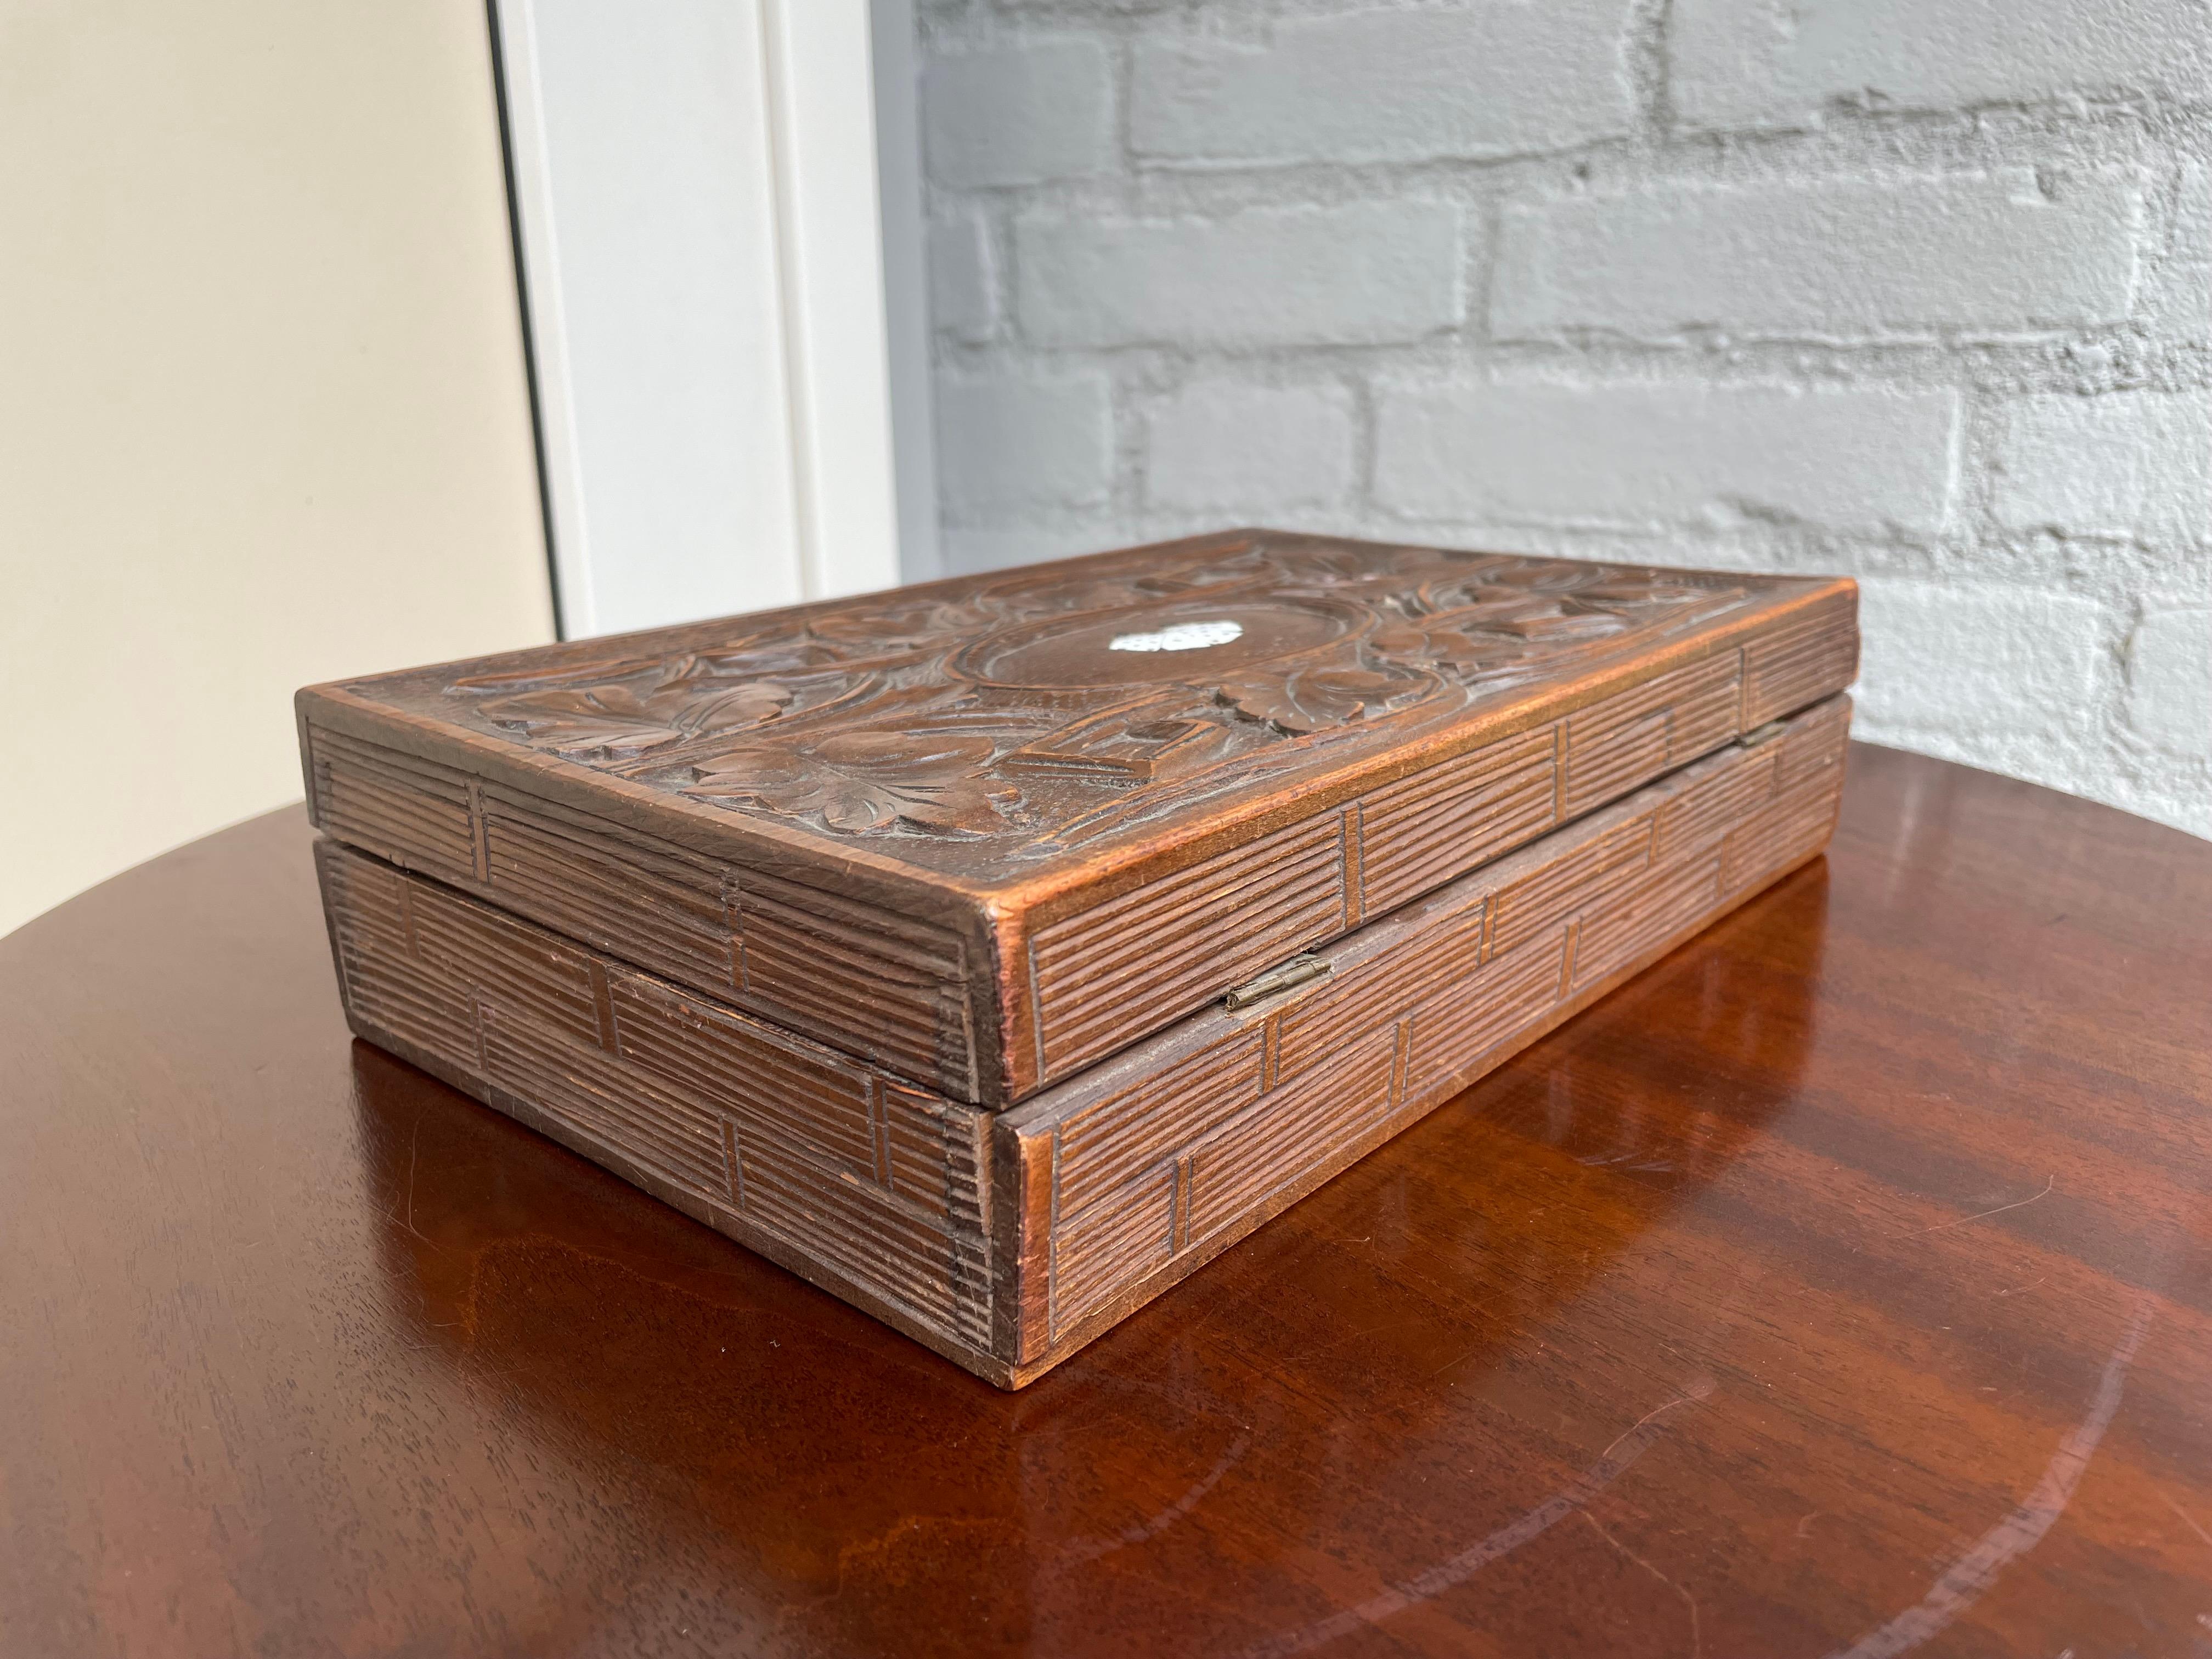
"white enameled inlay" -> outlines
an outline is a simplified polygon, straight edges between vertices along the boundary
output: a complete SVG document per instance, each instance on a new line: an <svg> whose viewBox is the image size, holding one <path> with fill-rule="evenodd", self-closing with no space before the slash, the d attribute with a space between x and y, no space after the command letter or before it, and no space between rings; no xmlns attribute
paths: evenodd
<svg viewBox="0 0 2212 1659"><path fill-rule="evenodd" d="M1139 652L1180 652L1221 645L1238 640L1244 631L1240 623L1224 619L1175 623L1157 631L1120 635L1110 640L1110 650Z"/></svg>

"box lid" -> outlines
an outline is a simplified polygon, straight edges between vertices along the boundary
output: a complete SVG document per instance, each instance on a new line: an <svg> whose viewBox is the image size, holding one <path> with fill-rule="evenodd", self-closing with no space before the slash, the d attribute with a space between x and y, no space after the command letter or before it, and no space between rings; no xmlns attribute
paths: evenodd
<svg viewBox="0 0 2212 1659"><path fill-rule="evenodd" d="M1850 580L1646 568L1243 531L642 634L571 643L306 689L298 698L312 810L324 830L966 1101L1004 1106L1116 1051L1279 963L1850 682L1856 670L1856 587Z"/></svg>

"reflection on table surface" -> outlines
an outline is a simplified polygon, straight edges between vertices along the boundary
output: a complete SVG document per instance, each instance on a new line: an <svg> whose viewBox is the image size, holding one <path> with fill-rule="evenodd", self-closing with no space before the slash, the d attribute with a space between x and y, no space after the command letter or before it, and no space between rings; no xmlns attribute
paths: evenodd
<svg viewBox="0 0 2212 1659"><path fill-rule="evenodd" d="M345 1036L297 816L262 820L156 860L0 943L0 1651L448 1653L1833 1655L2212 1654L2212 847L2093 806L1952 766L1857 748L1834 848L1016 1395L1000 1393L550 1143Z"/></svg>
<svg viewBox="0 0 2212 1659"><path fill-rule="evenodd" d="M1730 1206L1729 1170L1797 1100L1821 963L1828 874L1817 864L1596 1009L1536 1054L1442 1110L1027 1392L1003 1395L672 1213L633 1203L613 1179L363 1043L352 1056L374 1200L403 1223L378 1235L403 1334L510 1394L513 1414L582 1491L624 1471L654 1509L650 1532L685 1534L760 1617L801 1622L827 1648L911 1643L922 1603L950 1649L988 1641L1054 1653L1112 1647L1143 1635L1148 1602L1187 1629L1175 1583L1194 1568L1243 1581L1245 1601L1208 1622L1206 1650L1319 1644L1345 1632L1340 1607L1402 1580L1435 1595L1510 1553L1492 1534L1537 1534L1567 1518L1709 1407L1747 1313L1739 1266L1690 1252L1703 1205ZM1680 1622L1684 1604L1654 1580L1640 1617ZM659 1569L647 1559L629 1577L640 1594Z"/></svg>

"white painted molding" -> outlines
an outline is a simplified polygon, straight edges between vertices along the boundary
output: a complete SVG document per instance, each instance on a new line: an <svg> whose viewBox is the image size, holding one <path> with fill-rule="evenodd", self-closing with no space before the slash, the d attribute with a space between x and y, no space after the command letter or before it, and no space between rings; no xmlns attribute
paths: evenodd
<svg viewBox="0 0 2212 1659"><path fill-rule="evenodd" d="M526 313L543 486L550 522L547 526L560 629L568 638L591 632L589 619L595 614L588 562L583 556L588 539L576 446L565 329L558 325L564 313L548 168L544 153L545 125L539 94L533 9L527 0L495 0L493 14L504 105L501 121L526 305Z"/></svg>
<svg viewBox="0 0 2212 1659"><path fill-rule="evenodd" d="M495 0L563 633L574 638L882 587L899 580L899 523L868 0L660 0L644 9L610 0Z"/></svg>
<svg viewBox="0 0 2212 1659"><path fill-rule="evenodd" d="M934 399L923 201L918 49L915 0L872 0L878 188L881 209L883 261L901 574L906 581L921 581L947 574L939 531L934 432Z"/></svg>

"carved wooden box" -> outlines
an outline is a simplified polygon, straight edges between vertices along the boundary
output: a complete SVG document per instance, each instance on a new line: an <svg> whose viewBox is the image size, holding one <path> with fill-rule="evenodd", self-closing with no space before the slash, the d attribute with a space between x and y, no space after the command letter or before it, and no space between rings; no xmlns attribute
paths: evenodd
<svg viewBox="0 0 2212 1659"><path fill-rule="evenodd" d="M306 690L297 702L325 895L349 1018L356 1031L511 1113L1002 1385L1024 1382L1545 1030L1823 847L1834 818L1857 647L1850 581L1629 568L1250 532Z"/></svg>

